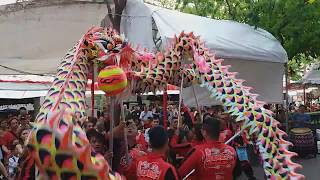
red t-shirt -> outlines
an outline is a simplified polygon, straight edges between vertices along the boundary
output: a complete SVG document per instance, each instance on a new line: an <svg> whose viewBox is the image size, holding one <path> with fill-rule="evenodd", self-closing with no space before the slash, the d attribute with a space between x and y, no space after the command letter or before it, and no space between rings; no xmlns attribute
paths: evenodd
<svg viewBox="0 0 320 180"><path fill-rule="evenodd" d="M134 148L129 152L128 157L129 162L128 163L125 156L124 156L121 158L120 163L119 170L118 168L119 173L124 174L126 178L130 180L131 179L135 179L136 175L134 173L132 169L130 171L129 169L133 162L134 163L137 159L137 158L142 156L146 154L145 153L140 151L139 149L135 148Z"/></svg>
<svg viewBox="0 0 320 180"><path fill-rule="evenodd" d="M164 161L164 159L163 155L156 153L150 153L145 156L140 157L133 163L132 164L130 168L128 169L131 174L136 176L134 178L132 177L131 176L132 180L163 180L167 179L178 180L178 177L175 168L170 164Z"/></svg>
<svg viewBox="0 0 320 180"><path fill-rule="evenodd" d="M180 178L184 178L187 175L194 170L193 174L189 179L206 180L210 179L211 180L232 180L233 169L234 169L236 162L236 153L234 149L230 146L224 144L224 143L217 141L213 141L211 140L204 143L195 147L190 153L190 154L182 164L178 171Z"/></svg>
<svg viewBox="0 0 320 180"><path fill-rule="evenodd" d="M180 143L179 145L178 141L179 137L178 135L173 135L173 136L170 140L170 144L169 144L172 151L177 154L184 157L191 149L192 148L191 143Z"/></svg>
<svg viewBox="0 0 320 180"><path fill-rule="evenodd" d="M11 150L11 146L13 145L14 140L18 139L17 138L17 136L13 133L15 132L9 131L8 131L4 134L2 142L3 144L4 145L9 149Z"/></svg>
<svg viewBox="0 0 320 180"><path fill-rule="evenodd" d="M145 139L144 134L145 133L139 133L136 137L136 143L137 143L136 147L142 151L143 151L147 152L148 148L148 144Z"/></svg>

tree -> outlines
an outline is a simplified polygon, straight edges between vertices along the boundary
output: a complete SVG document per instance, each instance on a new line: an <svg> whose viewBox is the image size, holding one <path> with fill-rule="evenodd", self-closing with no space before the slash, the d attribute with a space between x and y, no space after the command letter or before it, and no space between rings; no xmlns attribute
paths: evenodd
<svg viewBox="0 0 320 180"><path fill-rule="evenodd" d="M181 11L207 17L217 19L228 19L262 28L273 34L280 42L288 53L289 63L288 62L289 72L293 80L298 80L301 76L301 72L307 64L317 61L320 54L320 1L316 0L213 0L177 0L176 3L175 8Z"/></svg>
<svg viewBox="0 0 320 180"><path fill-rule="evenodd" d="M121 19L123 11L126 6L126 4L127 0L113 0L114 6L114 11L112 10L110 0L104 0L104 1L107 6L108 11L107 14L103 20L102 19L101 25L102 27L106 27L108 23L107 24L108 19L109 19L111 23L113 28L120 32Z"/></svg>

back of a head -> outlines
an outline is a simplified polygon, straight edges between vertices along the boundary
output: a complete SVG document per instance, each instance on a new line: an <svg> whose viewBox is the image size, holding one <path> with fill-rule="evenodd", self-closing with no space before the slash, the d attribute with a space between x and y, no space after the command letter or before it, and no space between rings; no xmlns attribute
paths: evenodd
<svg viewBox="0 0 320 180"><path fill-rule="evenodd" d="M148 133L149 133L149 141L152 148L157 150L158 149L162 149L168 142L168 136L166 130L161 126L156 126L152 128L151 128Z"/></svg>
<svg viewBox="0 0 320 180"><path fill-rule="evenodd" d="M203 135L201 131L202 127L202 124L200 123L195 123L194 126L194 130L195 136L198 141L203 141L204 139Z"/></svg>
<svg viewBox="0 0 320 180"><path fill-rule="evenodd" d="M208 117L204 119L203 124L203 128L208 136L213 139L217 139L219 138L220 130L220 121L217 119L212 117Z"/></svg>

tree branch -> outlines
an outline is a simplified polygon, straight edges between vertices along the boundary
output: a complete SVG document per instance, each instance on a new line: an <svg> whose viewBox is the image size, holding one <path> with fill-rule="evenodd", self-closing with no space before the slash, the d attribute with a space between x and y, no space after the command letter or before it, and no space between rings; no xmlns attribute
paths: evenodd
<svg viewBox="0 0 320 180"><path fill-rule="evenodd" d="M127 0L114 0L115 6L115 12L113 24L113 27L120 33L121 17L123 11L126 6Z"/></svg>
<svg viewBox="0 0 320 180"><path fill-rule="evenodd" d="M112 10L110 3L109 4L108 0L104 0L104 1L107 6L108 13L101 22L101 26L104 27L108 26L107 25L107 17L109 17L111 23L113 28L119 32L120 34L120 27L121 23L122 13L126 6L127 0L112 0L114 1L115 9L113 13Z"/></svg>
<svg viewBox="0 0 320 180"><path fill-rule="evenodd" d="M114 19L111 7L108 1L109 0L104 0L104 2L107 6L107 13L103 19L102 19L101 23L101 27L106 27L107 25L108 19L108 17L110 21L113 26Z"/></svg>
<svg viewBox="0 0 320 180"><path fill-rule="evenodd" d="M109 0L105 0L105 1L107 5L108 15L111 22L115 21L114 20L114 18L111 7L108 1Z"/></svg>
<svg viewBox="0 0 320 180"><path fill-rule="evenodd" d="M235 20L235 16L233 12L232 11L232 10L229 0L226 0L227 5L229 14L231 16L232 20Z"/></svg>

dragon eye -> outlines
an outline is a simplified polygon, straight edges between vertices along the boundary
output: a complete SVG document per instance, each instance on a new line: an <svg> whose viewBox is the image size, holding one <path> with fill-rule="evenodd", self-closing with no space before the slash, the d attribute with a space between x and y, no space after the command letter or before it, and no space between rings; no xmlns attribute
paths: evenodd
<svg viewBox="0 0 320 180"><path fill-rule="evenodd" d="M101 43L104 48L107 49L108 43L109 42L103 41Z"/></svg>

